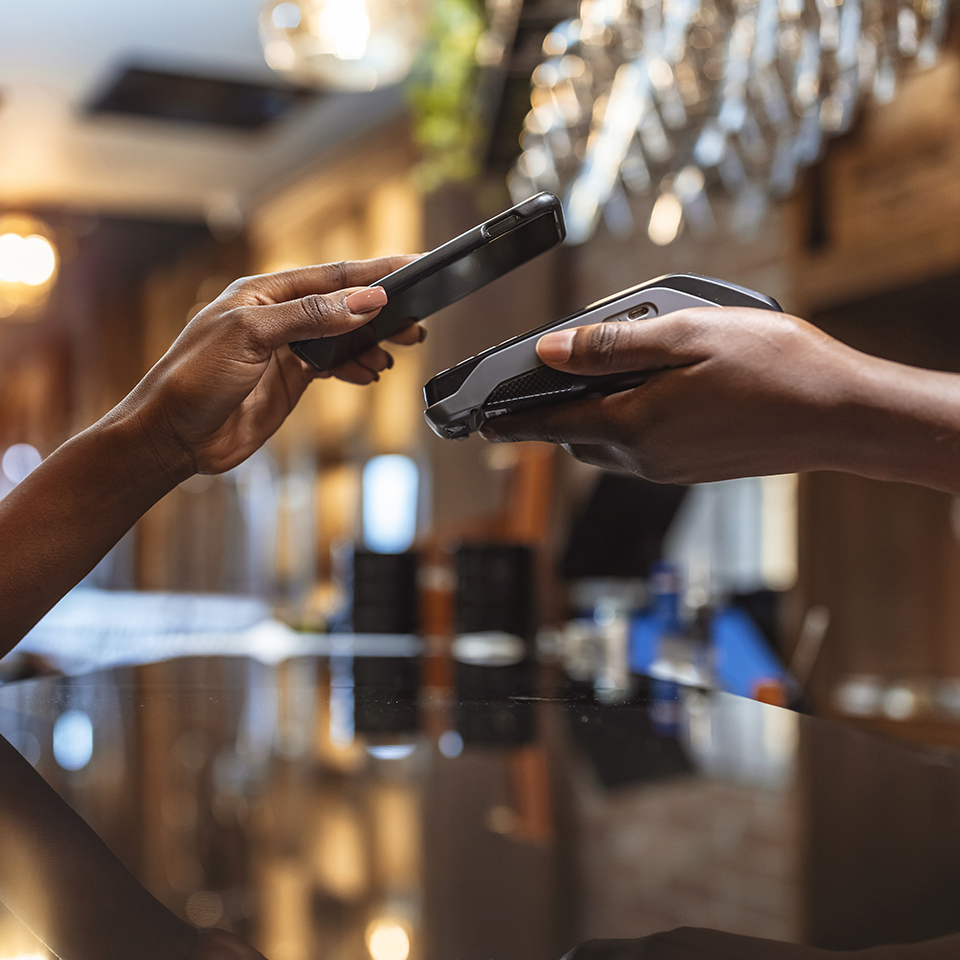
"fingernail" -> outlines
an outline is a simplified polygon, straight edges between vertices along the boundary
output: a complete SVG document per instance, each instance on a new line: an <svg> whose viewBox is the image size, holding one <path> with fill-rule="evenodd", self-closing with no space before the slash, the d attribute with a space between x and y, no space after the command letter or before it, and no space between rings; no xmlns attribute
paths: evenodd
<svg viewBox="0 0 960 960"><path fill-rule="evenodd" d="M419 328L419 342L423 343L427 337L427 329L421 326Z"/></svg>
<svg viewBox="0 0 960 960"><path fill-rule="evenodd" d="M549 333L540 338L536 347L537 353L542 360L550 362L564 362L570 359L572 351L576 330L565 330Z"/></svg>
<svg viewBox="0 0 960 960"><path fill-rule="evenodd" d="M500 442L500 437L496 432L486 425L480 428L479 433L482 438L490 442Z"/></svg>
<svg viewBox="0 0 960 960"><path fill-rule="evenodd" d="M363 314L384 306L387 302L387 296L385 290L381 287L374 286L353 293L346 297L345 304L348 310L355 314Z"/></svg>
<svg viewBox="0 0 960 960"><path fill-rule="evenodd" d="M392 369L394 365L394 359L392 355L388 354L387 357L387 365L386 369Z"/></svg>

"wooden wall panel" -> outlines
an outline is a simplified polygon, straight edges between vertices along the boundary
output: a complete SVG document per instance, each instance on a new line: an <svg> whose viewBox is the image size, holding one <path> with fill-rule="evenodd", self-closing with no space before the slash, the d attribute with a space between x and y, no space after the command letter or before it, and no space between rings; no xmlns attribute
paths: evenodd
<svg viewBox="0 0 960 960"><path fill-rule="evenodd" d="M800 193L790 209L797 242L794 269L794 298L801 309L807 311L929 279L960 269L960 51L949 50L936 67L904 78L895 100L885 105L870 104L854 133L830 145L826 158L808 176L808 189Z"/></svg>
<svg viewBox="0 0 960 960"><path fill-rule="evenodd" d="M956 501L951 495L907 484L886 483L842 474L820 473L805 477L801 505L801 580L798 592L801 609L823 603L832 613L826 641L812 678L811 696L818 710L831 711L831 690L846 673L874 673L890 679L960 675L960 546L955 529ZM960 372L960 324L956 323L960 296L960 275L950 275L817 312L810 318L830 334L868 353L927 368Z"/></svg>

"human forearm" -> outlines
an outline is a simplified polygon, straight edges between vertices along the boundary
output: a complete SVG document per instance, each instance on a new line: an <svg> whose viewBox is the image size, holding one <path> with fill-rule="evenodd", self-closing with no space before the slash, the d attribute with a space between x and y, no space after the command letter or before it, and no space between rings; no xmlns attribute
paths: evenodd
<svg viewBox="0 0 960 960"><path fill-rule="evenodd" d="M713 308L686 310L634 324L609 323L546 335L537 346L540 357L552 367L569 373L599 375L631 371L652 371L648 381L637 388L594 400L551 405L487 422L482 433L490 440L548 440L565 443L575 456L612 469L625 470L662 482L690 483L811 470L841 470L879 479L909 481L960 494L960 376L904 366L859 353L797 318L768 311Z"/></svg>
<svg viewBox="0 0 960 960"><path fill-rule="evenodd" d="M4 739L0 737L0 899L59 956L76 960L185 960L195 954L196 930L173 914L143 888L88 825L58 795L29 764Z"/></svg>
<svg viewBox="0 0 960 960"><path fill-rule="evenodd" d="M193 472L187 458L172 448L156 447L158 431L145 428L137 416L120 409L60 447L0 503L0 610L0 655L7 653L61 596L82 579L150 506Z"/></svg>
<svg viewBox="0 0 960 960"><path fill-rule="evenodd" d="M847 422L839 424L836 433L836 448L840 469L877 479L910 482L960 495L960 375L920 369L861 355L853 383L853 409Z"/></svg>
<svg viewBox="0 0 960 960"><path fill-rule="evenodd" d="M239 280L193 318L170 349L126 399L102 421L60 448L0 504L0 655L4 655L63 594L79 581L152 504L193 472L222 473L241 463L276 431L316 374L287 348L290 341L344 333L371 320L387 299L382 288L365 286L410 261L408 256L316 266ZM359 384L374 381L393 361L379 344L331 372ZM415 324L392 338L409 345L422 339Z"/></svg>

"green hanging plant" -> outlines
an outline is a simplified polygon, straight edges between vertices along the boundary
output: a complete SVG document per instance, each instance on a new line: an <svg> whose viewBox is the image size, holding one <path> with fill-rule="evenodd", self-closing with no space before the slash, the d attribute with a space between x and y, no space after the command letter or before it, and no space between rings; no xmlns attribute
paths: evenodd
<svg viewBox="0 0 960 960"><path fill-rule="evenodd" d="M477 44L486 27L485 18L477 0L433 0L426 44L408 80L406 91L414 113L416 140L424 155L419 169L422 187L429 192L446 182L469 180L478 174L480 167L479 149L482 142L482 132L477 99L477 84L479 70L476 59Z"/></svg>

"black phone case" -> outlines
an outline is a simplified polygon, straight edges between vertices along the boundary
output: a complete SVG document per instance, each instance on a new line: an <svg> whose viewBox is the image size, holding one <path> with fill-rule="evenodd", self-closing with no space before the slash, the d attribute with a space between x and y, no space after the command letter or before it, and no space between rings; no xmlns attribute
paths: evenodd
<svg viewBox="0 0 960 960"><path fill-rule="evenodd" d="M358 355L407 326L457 301L472 291L449 296L424 315L411 315L406 309L400 316L389 300L481 248L540 217L551 217L556 230L556 243L564 240L565 232L560 201L550 193L539 193L437 248L373 284L384 287L389 302L371 322L348 333L336 336L291 342L290 346L293 351L317 370L327 371ZM544 251L533 250L529 256L506 263L499 277Z"/></svg>
<svg viewBox="0 0 960 960"><path fill-rule="evenodd" d="M448 439L462 439L480 428L486 420L550 403L603 396L640 386L651 374L649 370L598 376L573 375L545 366L536 355L536 343L547 331L573 328L606 321L637 322L691 306L737 306L781 311L775 300L727 282L691 274L678 274L661 277L618 293L569 316L551 322L491 348L435 376L424 387L427 421L437 434Z"/></svg>

